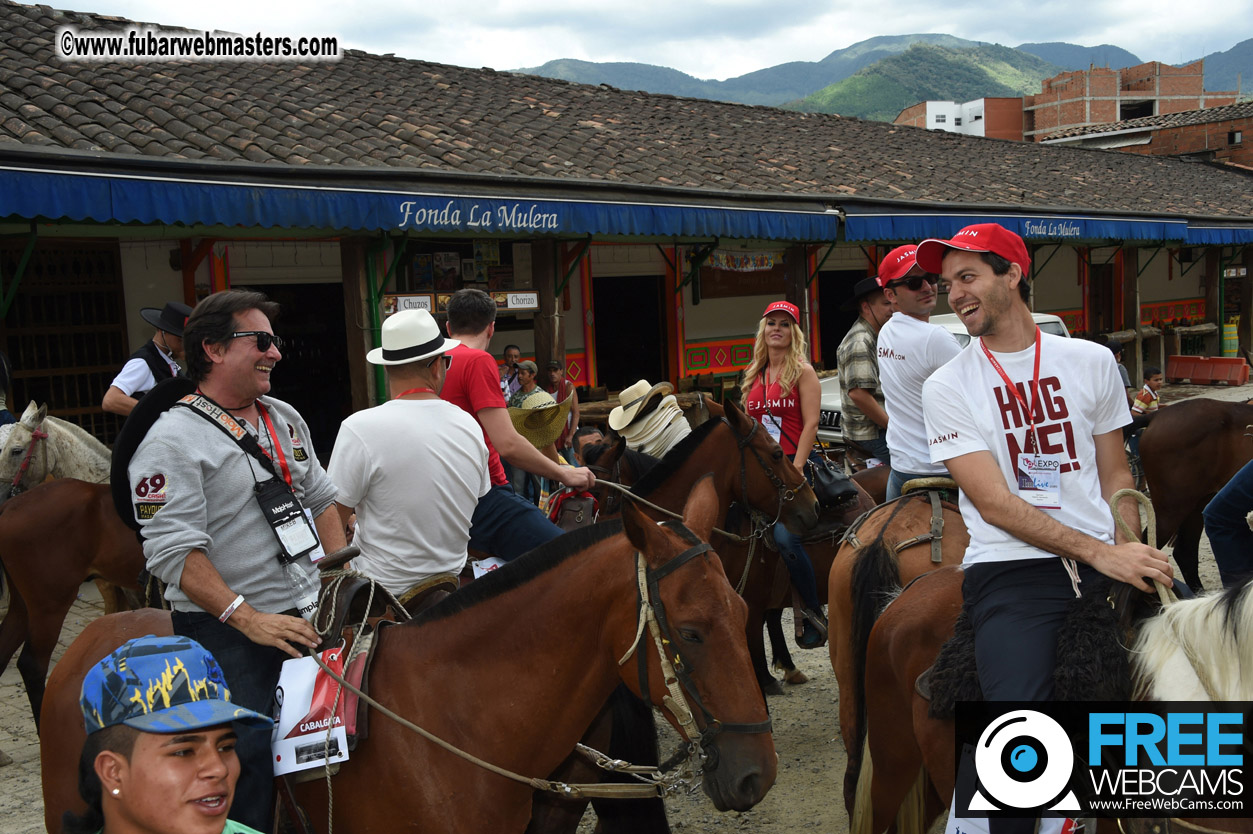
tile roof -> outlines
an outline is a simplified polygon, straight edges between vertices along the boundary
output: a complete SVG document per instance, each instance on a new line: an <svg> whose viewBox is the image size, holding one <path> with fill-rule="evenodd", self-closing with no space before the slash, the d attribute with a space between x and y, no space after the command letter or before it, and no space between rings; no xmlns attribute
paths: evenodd
<svg viewBox="0 0 1253 834"><path fill-rule="evenodd" d="M1253 216L1253 191L1245 174L1205 164L1113 152L992 140L835 116L659 95L350 51L337 63L156 62L133 64L68 63L57 59L52 45L56 26L119 30L127 20L0 1L0 150L74 149L119 159L208 160L256 164L257 170L396 169L409 176L448 171L482 175L538 177L549 181L697 188L726 193L855 198L1152 214Z"/></svg>
<svg viewBox="0 0 1253 834"><path fill-rule="evenodd" d="M1043 136L1040 140L1093 136L1110 133L1181 127L1192 125L1222 122L1230 120L1253 118L1253 100L1234 104L1138 118L1109 123L1097 124L1065 129Z"/></svg>

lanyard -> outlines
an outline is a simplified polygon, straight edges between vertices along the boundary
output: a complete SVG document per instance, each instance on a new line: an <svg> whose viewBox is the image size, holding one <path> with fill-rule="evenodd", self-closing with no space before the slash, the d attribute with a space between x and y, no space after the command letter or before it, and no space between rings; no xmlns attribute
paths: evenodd
<svg viewBox="0 0 1253 834"><path fill-rule="evenodd" d="M1036 409L1039 404L1039 387L1041 344L1041 331L1037 325L1035 332L1034 374L1031 387L1032 393L1032 401L1030 409L1015 385L1010 379L999 362L980 338L980 346L988 360L1006 384L1009 391L1019 403L1026 413L1030 429L1031 438L1034 445L1033 450L1038 454L1040 450L1040 446L1035 426L1035 417Z"/></svg>
<svg viewBox="0 0 1253 834"><path fill-rule="evenodd" d="M278 437L268 414L268 410L258 401L256 405L262 417L274 446L275 451L277 455L282 474L288 486L292 487L292 480L289 468ZM263 448L262 452L267 454Z"/></svg>
<svg viewBox="0 0 1253 834"><path fill-rule="evenodd" d="M391 399L396 400L400 399L410 394L426 393L435 394L438 392L428 387L415 387L403 391Z"/></svg>

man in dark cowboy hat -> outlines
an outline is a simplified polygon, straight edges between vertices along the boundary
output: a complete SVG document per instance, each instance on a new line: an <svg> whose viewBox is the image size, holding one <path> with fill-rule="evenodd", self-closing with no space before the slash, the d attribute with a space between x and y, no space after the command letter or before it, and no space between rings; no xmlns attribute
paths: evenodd
<svg viewBox="0 0 1253 834"><path fill-rule="evenodd" d="M184 325L193 310L185 304L169 301L163 309L143 308L140 313L144 320L156 328L153 338L133 354L105 393L102 404L103 410L124 416L129 415L139 399L159 382L179 374L184 354L182 338Z"/></svg>
<svg viewBox="0 0 1253 834"><path fill-rule="evenodd" d="M470 415L439 397L451 359L449 352L461 342L444 338L434 318L425 310L404 310L389 317L382 326L382 347L369 351L366 361L386 368L389 401L349 416L341 426L328 472L339 491L336 500L345 523L355 510L360 520L355 543L362 550L353 567L381 583L404 603L412 590L436 574L459 574L466 563L471 519L480 498L491 488L487 450L480 427Z"/></svg>

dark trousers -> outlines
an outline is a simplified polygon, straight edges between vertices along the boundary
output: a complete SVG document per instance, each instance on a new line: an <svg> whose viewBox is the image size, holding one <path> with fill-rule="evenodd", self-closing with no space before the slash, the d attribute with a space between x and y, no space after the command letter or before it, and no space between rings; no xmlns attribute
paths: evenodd
<svg viewBox="0 0 1253 834"><path fill-rule="evenodd" d="M289 656L278 649L253 643L243 633L207 614L172 612L173 633L194 639L213 655L222 669L231 694L231 701L266 715L273 715L273 701L282 663ZM271 753L271 730L252 728L239 725L235 728L238 735L236 750L242 766L229 818L259 831L271 831L274 798Z"/></svg>
<svg viewBox="0 0 1253 834"><path fill-rule="evenodd" d="M966 569L963 584L964 603L975 631L975 649L980 683L985 701L1046 701L1052 698L1058 633L1063 623L1067 608L1075 593L1070 577L1059 557L974 564ZM989 820L991 834L1032 834L1036 824L1035 818L993 819ZM1079 564L1080 592L1089 592L1098 574L1090 566Z"/></svg>
<svg viewBox="0 0 1253 834"><path fill-rule="evenodd" d="M550 521L537 507L518 495L507 484L494 486L479 500L471 520L469 547L510 561L536 547L561 535L563 531Z"/></svg>
<svg viewBox="0 0 1253 834"><path fill-rule="evenodd" d="M1253 531L1249 527L1245 517L1253 508L1253 461L1243 467L1217 494L1204 509L1204 527L1209 539L1224 587L1229 587L1253 572Z"/></svg>
<svg viewBox="0 0 1253 834"><path fill-rule="evenodd" d="M772 531L773 537L790 577L792 583L800 595L806 607L818 614L822 614L822 607L818 595L815 575L811 560L802 544L801 539L786 528L781 522L773 526ZM810 467L805 466L805 476L812 486L812 475ZM817 452L811 452L810 460L818 460Z"/></svg>

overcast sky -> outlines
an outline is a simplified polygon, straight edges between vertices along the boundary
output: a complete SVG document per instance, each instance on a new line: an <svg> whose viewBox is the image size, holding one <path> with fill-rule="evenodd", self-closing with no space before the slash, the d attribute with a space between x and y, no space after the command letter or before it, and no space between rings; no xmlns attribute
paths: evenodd
<svg viewBox="0 0 1253 834"><path fill-rule="evenodd" d="M350 48L471 67L506 69L536 66L557 58L639 62L673 67L700 78L724 79L789 61L817 61L835 50L878 35L945 33L972 40L1015 46L1025 42L1063 41L1090 46L1107 43L1123 47L1143 59L1179 63L1229 48L1253 35L1253 0L870 0L508 0L375 0L361 4L318 0L219 0L209 3L170 3L166 0L42 0L52 6L170 25L276 35L336 35Z"/></svg>

